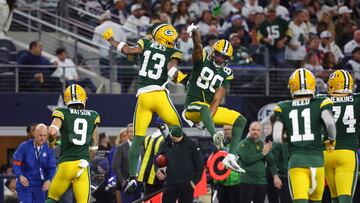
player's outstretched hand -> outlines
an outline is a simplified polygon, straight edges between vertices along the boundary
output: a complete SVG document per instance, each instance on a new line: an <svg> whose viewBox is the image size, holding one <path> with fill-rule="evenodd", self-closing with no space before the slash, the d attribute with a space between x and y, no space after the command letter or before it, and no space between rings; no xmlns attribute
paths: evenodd
<svg viewBox="0 0 360 203"><path fill-rule="evenodd" d="M199 26L198 25L194 25L193 22L189 27L188 25L187 32L188 33L190 37L192 37L192 33L197 30L198 30Z"/></svg>
<svg viewBox="0 0 360 203"><path fill-rule="evenodd" d="M106 40L108 41L113 35L113 31L111 27L108 28L108 29L103 32L102 37Z"/></svg>

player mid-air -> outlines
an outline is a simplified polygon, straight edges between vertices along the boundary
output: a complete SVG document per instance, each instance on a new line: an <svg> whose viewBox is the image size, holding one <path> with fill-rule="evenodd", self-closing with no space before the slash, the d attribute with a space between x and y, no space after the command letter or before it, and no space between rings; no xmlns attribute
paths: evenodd
<svg viewBox="0 0 360 203"><path fill-rule="evenodd" d="M294 203L305 203L309 201L316 202L321 202L324 189L324 160L322 142L322 135L325 129L329 138L329 145L335 144L336 128L332 113L333 102L328 97L314 97L316 84L314 75L307 69L301 68L293 72L289 79L289 87L291 92L292 100L283 101L278 103L274 110L276 118L273 134L274 142L281 142L283 138L283 129L285 129L287 136L287 140L289 143L289 186Z"/></svg>
<svg viewBox="0 0 360 203"><path fill-rule="evenodd" d="M113 33L111 28L107 29L103 34L103 38L111 43L120 52L127 55L132 54L141 54L139 77L137 96L137 103L135 109L133 121L134 125L134 138L129 153L129 168L130 178L125 188L125 192L136 190L137 183L136 182L137 168L139 157L139 151L144 141L144 137L154 112L168 125L175 125L181 127L181 120L176 110L169 97L166 87L169 79L178 82L187 77L177 69L178 65L182 58L182 53L174 47L178 38L178 33L172 25L166 24L160 24L152 31L152 39L142 39L138 40L137 45L131 47L124 42L118 42L113 37Z"/></svg>
<svg viewBox="0 0 360 203"><path fill-rule="evenodd" d="M353 94L353 79L349 72L342 70L337 70L331 74L328 81L328 95L334 104L332 109L336 125L337 136L336 141L336 145L334 149L329 149L324 152L325 168L325 177L331 192L331 197L334 202L343 203L351 203L353 194L357 183L358 172L358 159L357 155L358 145L359 124L360 110L360 95L356 94Z"/></svg>
<svg viewBox="0 0 360 203"><path fill-rule="evenodd" d="M226 40L222 39L216 42L212 47L212 53L207 53L202 47L200 35L198 30L198 26L192 24L188 28L188 33L192 36L194 47L193 55L192 55L194 65L187 86L187 94L185 104L185 109L183 113L184 118L190 126L204 126L212 136L215 144L219 148L223 148L224 134L220 131L216 133L215 125L233 125L231 144L230 145L229 153L223 160L223 165L237 172L246 172L237 164L235 154L247 121L246 118L236 111L219 106L226 93L226 88L233 78L233 74L232 70L226 67L232 56L233 50L231 43Z"/></svg>
<svg viewBox="0 0 360 203"><path fill-rule="evenodd" d="M61 136L61 144L60 148L61 152L56 172L50 186L46 203L54 203L60 200L61 197L71 184L75 198L77 203L86 203L89 201L90 189L89 150L97 150L98 134L97 126L100 122L100 116L96 111L85 109L87 97L85 90L80 85L72 84L65 89L64 94L64 100L66 107L60 107L55 109L52 114L53 120L48 130L49 136L49 140L56 140L56 136L59 132Z"/></svg>

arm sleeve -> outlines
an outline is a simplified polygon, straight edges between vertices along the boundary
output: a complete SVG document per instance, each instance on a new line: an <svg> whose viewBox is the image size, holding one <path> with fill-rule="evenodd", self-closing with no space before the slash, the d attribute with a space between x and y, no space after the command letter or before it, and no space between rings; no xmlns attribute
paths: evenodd
<svg viewBox="0 0 360 203"><path fill-rule="evenodd" d="M204 168L203 163L202 155L199 147L195 145L193 149L192 154L194 166L194 177L193 181L195 185L196 184L201 180L202 176L203 168Z"/></svg>
<svg viewBox="0 0 360 203"><path fill-rule="evenodd" d="M274 109L274 112L276 120L273 127L273 141L276 143L281 143L282 141L282 135L284 126L282 122L281 114L282 110L279 105L276 105Z"/></svg>
<svg viewBox="0 0 360 203"><path fill-rule="evenodd" d="M239 156L240 156L242 161L245 165L249 165L260 160L264 158L263 154L262 153L254 154L250 153L248 149L247 148L248 146L244 144L241 144L240 147L239 152Z"/></svg>
<svg viewBox="0 0 360 203"><path fill-rule="evenodd" d="M329 140L335 140L336 138L336 125L331 112L329 109L324 109L321 113L321 117L325 125Z"/></svg>
<svg viewBox="0 0 360 203"><path fill-rule="evenodd" d="M52 180L53 176L54 177L56 170L56 161L55 156L53 152L49 147L48 149L48 167L47 165L48 170L46 179L48 180Z"/></svg>
<svg viewBox="0 0 360 203"><path fill-rule="evenodd" d="M24 158L25 152L25 147L24 143L18 147L13 156L13 169L14 173L17 178L22 174L22 170L21 169L23 162L22 162Z"/></svg>

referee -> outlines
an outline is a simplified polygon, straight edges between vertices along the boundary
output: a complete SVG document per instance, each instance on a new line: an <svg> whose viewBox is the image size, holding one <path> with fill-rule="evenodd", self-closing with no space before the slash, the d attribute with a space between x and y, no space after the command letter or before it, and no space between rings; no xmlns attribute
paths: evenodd
<svg viewBox="0 0 360 203"><path fill-rule="evenodd" d="M156 176L156 172L154 164L155 157L160 147L161 143L163 143L164 139L159 128L151 135L149 135L145 137L144 142L144 156L143 156L137 180L144 183L144 189L145 195L147 195L155 192L156 191L160 190L163 186L164 181L163 180L159 180ZM160 127L163 123L163 121L158 117L156 121L156 124Z"/></svg>

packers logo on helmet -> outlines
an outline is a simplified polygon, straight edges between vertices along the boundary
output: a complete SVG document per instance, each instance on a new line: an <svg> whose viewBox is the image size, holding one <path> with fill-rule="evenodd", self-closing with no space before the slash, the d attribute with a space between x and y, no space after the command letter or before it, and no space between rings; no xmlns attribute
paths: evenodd
<svg viewBox="0 0 360 203"><path fill-rule="evenodd" d="M289 79L289 84L288 84L292 97L302 95L313 95L315 94L315 90L316 82L314 75L308 70L304 68L299 68L293 72Z"/></svg>
<svg viewBox="0 0 360 203"><path fill-rule="evenodd" d="M168 48L174 48L178 38L178 34L176 30L172 25L168 24L161 24L154 28L154 29L152 33L153 37L154 40L160 44Z"/></svg>
<svg viewBox="0 0 360 203"><path fill-rule="evenodd" d="M87 97L86 91L79 85L77 84L72 84L65 89L64 94L64 101L66 106L68 106L72 104L82 104L85 108Z"/></svg>
<svg viewBox="0 0 360 203"><path fill-rule="evenodd" d="M351 75L348 71L342 70L337 70L331 74L328 81L328 94L349 94L353 92L353 79Z"/></svg>
<svg viewBox="0 0 360 203"><path fill-rule="evenodd" d="M233 55L233 48L230 42L224 39L221 39L214 43L212 47L211 59L213 60L213 63L215 67L220 68L225 67L229 62Z"/></svg>

